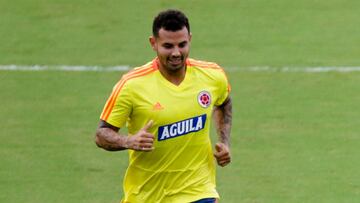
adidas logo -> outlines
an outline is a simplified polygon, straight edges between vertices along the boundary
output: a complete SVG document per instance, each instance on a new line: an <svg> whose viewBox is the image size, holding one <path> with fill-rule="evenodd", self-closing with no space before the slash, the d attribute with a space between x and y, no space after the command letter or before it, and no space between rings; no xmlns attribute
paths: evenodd
<svg viewBox="0 0 360 203"><path fill-rule="evenodd" d="M164 109L164 106L163 108L159 102L158 101L155 105L154 103L153 110L160 110Z"/></svg>

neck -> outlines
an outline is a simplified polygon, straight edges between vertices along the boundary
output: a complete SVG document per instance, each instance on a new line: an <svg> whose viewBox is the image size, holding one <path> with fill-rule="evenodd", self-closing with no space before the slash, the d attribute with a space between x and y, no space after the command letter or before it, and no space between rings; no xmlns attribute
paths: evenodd
<svg viewBox="0 0 360 203"><path fill-rule="evenodd" d="M170 82L177 86L181 84L181 83L184 79L186 74L186 65L183 67L176 70L168 70L168 69L163 67L159 62L158 64L159 70L163 77L169 81Z"/></svg>

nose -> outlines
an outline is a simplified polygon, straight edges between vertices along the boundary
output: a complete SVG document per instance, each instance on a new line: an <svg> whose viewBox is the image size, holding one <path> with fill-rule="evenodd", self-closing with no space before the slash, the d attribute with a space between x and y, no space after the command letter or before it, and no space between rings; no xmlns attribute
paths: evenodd
<svg viewBox="0 0 360 203"><path fill-rule="evenodd" d="M178 47L175 47L172 52L171 54L173 57L177 57L181 55L180 51Z"/></svg>

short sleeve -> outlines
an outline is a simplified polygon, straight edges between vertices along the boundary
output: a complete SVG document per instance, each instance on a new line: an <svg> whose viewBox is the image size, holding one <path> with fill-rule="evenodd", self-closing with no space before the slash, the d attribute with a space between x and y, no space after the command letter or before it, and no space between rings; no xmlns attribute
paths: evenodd
<svg viewBox="0 0 360 203"><path fill-rule="evenodd" d="M105 105L102 113L100 117L101 120L103 120L112 125L119 128L123 127L125 125L128 118L132 111L131 90L131 88L129 88L129 84L124 80L122 79L115 85L110 96L107 101Z"/></svg>
<svg viewBox="0 0 360 203"><path fill-rule="evenodd" d="M217 78L218 96L216 101L215 104L217 106L221 105L226 99L229 95L231 90L231 86L230 85L227 77L223 69L220 69L219 73L216 75L220 76Z"/></svg>

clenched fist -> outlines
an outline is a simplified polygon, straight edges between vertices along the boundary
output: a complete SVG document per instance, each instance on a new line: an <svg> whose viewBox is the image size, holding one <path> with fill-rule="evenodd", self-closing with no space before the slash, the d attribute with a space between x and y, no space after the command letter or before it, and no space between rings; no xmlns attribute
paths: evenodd
<svg viewBox="0 0 360 203"><path fill-rule="evenodd" d="M223 143L218 143L215 145L215 149L214 156L216 158L217 164L223 167L230 163L231 161L231 157L229 147Z"/></svg>

